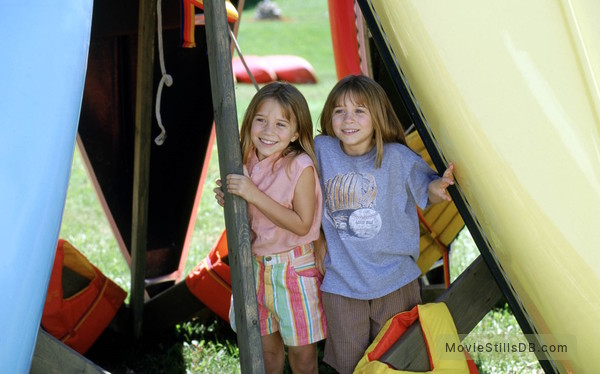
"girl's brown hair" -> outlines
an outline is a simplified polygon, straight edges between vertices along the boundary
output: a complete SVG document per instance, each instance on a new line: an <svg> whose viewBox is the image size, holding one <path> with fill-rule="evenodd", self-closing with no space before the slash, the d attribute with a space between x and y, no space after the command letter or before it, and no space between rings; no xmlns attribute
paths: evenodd
<svg viewBox="0 0 600 374"><path fill-rule="evenodd" d="M374 130L374 136L376 147L376 158L375 167L377 168L381 166L383 155L383 144L395 142L406 145L404 131L400 122L394 111L391 103L387 95L381 86L377 82L370 78L362 75L350 75L339 81L330 92L327 98L322 112L320 117L321 133L335 137L332 124L332 118L334 109L348 97L356 104L363 106L369 110Z"/></svg>
<svg viewBox="0 0 600 374"><path fill-rule="evenodd" d="M251 138L251 132L252 122L261 105L268 99L274 100L281 105L283 114L287 120L296 125L298 135L298 139L290 143L288 147L282 152L282 157L292 154L299 154L304 152L310 156L316 168L316 158L314 150L313 131L313 125L307 101L299 90L295 87L288 83L282 82L273 82L262 87L253 97L245 113L242 123L240 133L242 151L243 163L246 163L250 154L254 149Z"/></svg>

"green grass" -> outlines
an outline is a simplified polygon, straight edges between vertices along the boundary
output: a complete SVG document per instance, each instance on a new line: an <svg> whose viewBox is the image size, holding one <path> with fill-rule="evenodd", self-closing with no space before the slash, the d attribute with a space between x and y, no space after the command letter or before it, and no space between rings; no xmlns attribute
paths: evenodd
<svg viewBox="0 0 600 374"><path fill-rule="evenodd" d="M337 80L333 57L328 15L326 2L322 0L294 1L287 0L275 1L280 7L284 16L284 21L256 21L252 9L243 14L238 35L238 43L244 55L283 55L288 54L303 57L312 65L316 73L317 84L307 84L298 86L308 101L313 121L316 122L326 96ZM239 84L236 88L236 97L238 109L238 116L240 120L255 90L252 84Z"/></svg>
<svg viewBox="0 0 600 374"><path fill-rule="evenodd" d="M297 86L307 98L315 125L327 94L336 81L327 11L327 3L323 0L276 0L284 16L284 21L255 21L253 9L247 9L243 15L238 40L244 55L292 54L304 57L312 64L316 72L318 83ZM98 361L102 366L115 373L239 373L238 352L234 335L225 323L212 319L203 324L195 321L186 322L159 339L146 340L141 347L125 342L113 342L122 349L114 351L109 361ZM130 272L83 167L80 153L75 151L60 237L68 240L79 249L108 276L128 292L130 291ZM185 269L186 274L204 258L224 228L222 209L214 201L212 190L219 175L216 145L214 146L208 171L207 182L204 186ZM533 355L485 354L472 355L482 373L495 373L542 372ZM518 336L521 332L508 307L494 310L488 314L465 341L490 333L507 332ZM451 259L453 280L474 260L478 253L468 231L464 230L453 244ZM235 87L238 116L239 120L256 89L250 84L239 84ZM247 6L257 3L248 1Z"/></svg>

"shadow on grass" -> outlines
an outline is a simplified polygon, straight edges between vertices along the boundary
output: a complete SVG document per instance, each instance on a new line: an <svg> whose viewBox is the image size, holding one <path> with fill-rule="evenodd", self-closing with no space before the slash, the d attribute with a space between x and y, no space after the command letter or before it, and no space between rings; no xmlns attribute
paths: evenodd
<svg viewBox="0 0 600 374"><path fill-rule="evenodd" d="M85 356L99 366L113 374L133 374L140 373L147 374L228 373L240 373L239 362L239 354L236 335L231 329L228 323L213 315L197 320L183 323L154 336L144 336L139 342L134 340L130 334L120 333L112 326L106 329L90 349ZM324 341L318 343L319 374L337 373L333 369L323 362ZM286 359L286 366L283 373L291 374L292 372Z"/></svg>
<svg viewBox="0 0 600 374"><path fill-rule="evenodd" d="M127 334L110 327L102 334L90 349L85 356L104 369L115 374L129 374L142 373L146 374L161 373L175 374L217 372L226 373L239 371L239 359L236 340L236 336L227 323L214 316L198 321L186 322L151 336L145 336L139 341L134 340L131 334ZM229 370L223 368L229 366Z"/></svg>

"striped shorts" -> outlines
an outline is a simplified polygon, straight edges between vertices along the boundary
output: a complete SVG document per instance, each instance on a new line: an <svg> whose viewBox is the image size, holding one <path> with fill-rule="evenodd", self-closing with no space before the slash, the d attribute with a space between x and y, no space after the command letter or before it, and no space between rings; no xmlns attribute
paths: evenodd
<svg viewBox="0 0 600 374"><path fill-rule="evenodd" d="M290 346L298 346L307 345L325 339L327 331L327 324L321 298L320 288L322 277L316 268L312 243L296 247L287 252L265 256L253 256L254 262L254 274L257 290L258 312L261 334L263 336L279 331L285 345Z"/></svg>

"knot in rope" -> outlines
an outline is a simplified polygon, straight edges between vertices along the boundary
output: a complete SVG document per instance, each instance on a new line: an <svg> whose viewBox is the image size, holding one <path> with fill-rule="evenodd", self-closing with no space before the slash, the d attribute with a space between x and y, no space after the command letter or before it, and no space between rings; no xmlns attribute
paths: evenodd
<svg viewBox="0 0 600 374"><path fill-rule="evenodd" d="M159 58L162 76L158 86L155 108L155 113L158 125L162 131L155 139L155 143L159 146L163 144L166 139L166 131L162 123L162 119L160 111L162 92L163 87L165 84L169 88L173 83L173 79L171 75L167 74L164 61L164 56L162 34L162 21L161 0L157 0L157 28L158 40Z"/></svg>

